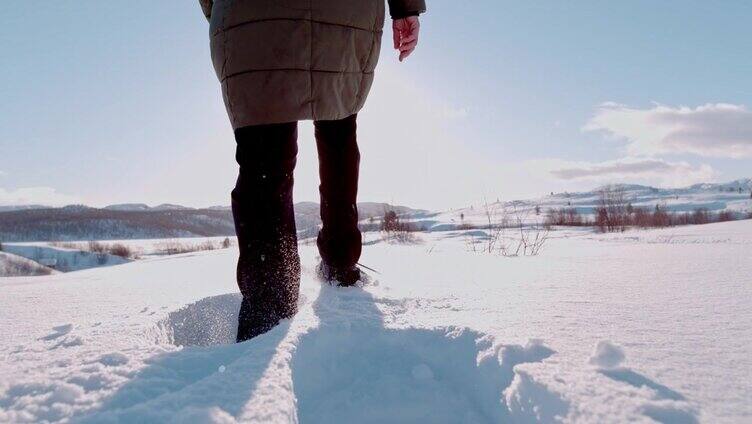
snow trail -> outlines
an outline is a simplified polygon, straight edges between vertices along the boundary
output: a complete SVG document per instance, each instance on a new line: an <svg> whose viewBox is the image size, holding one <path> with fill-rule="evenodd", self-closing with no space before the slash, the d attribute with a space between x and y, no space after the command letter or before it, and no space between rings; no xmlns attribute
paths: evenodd
<svg viewBox="0 0 752 424"><path fill-rule="evenodd" d="M281 324L269 333L246 343L232 344L240 299L237 293L208 297L171 313L159 323L172 343L186 347L148 360L146 366L95 410L76 420L84 423L105 422L160 422L189 417L184 413L209 421L274 422L351 422L378 423L400 416L400 422L492 423L511 418L502 396L515 377L515 365L540 361L555 353L537 340L525 346L494 346L491 337L464 328L386 328L377 299L361 288L334 288L311 282L310 286L319 292L313 304L303 295L298 316ZM119 356L99 361L118 366Z"/></svg>

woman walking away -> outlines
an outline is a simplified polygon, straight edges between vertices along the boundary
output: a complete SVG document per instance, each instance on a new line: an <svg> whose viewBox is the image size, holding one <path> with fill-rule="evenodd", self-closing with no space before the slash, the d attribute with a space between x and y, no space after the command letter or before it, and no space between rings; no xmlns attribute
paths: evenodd
<svg viewBox="0 0 752 424"><path fill-rule="evenodd" d="M379 56L385 13L384 0L198 0L210 25L211 54L235 137L239 176L231 196L233 214L240 252L237 268L237 280L243 299L239 315L238 342L247 340L267 331L296 312L299 287L300 269L292 198L293 178L297 152L297 121L313 119L319 160L322 227L316 241L322 259L318 269L322 278L334 284L353 285L360 279L360 271L356 264L361 254L361 239L356 202L360 156L356 136L357 114L364 104L371 86ZM419 14L426 10L425 0L388 0L393 29L393 41L401 62L418 46Z"/></svg>

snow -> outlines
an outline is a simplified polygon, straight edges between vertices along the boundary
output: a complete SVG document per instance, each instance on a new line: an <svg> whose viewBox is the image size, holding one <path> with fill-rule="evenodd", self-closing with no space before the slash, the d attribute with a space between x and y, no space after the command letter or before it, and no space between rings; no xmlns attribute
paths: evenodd
<svg viewBox="0 0 752 424"><path fill-rule="evenodd" d="M413 214L410 219L417 227L430 231L446 231L470 226L479 227L488 226L488 213L491 213L495 223L507 217L514 224L518 218L528 224L540 224L544 222L548 211L552 209L573 208L580 214L591 218L599 203L599 191L602 187L588 192L566 193L554 193L550 195L532 199L507 201L503 199L489 199L487 205L483 204L430 214ZM752 179L742 179L722 184L704 184L683 188L664 189L638 185L620 185L625 191L625 199L633 206L652 211L657 205L669 211L677 213L692 212L698 209L706 209L711 212L730 211L742 217L752 214ZM537 206L540 213L535 214Z"/></svg>
<svg viewBox="0 0 752 424"><path fill-rule="evenodd" d="M35 244L19 243L3 243L3 250L9 253L26 258L39 263L54 267L57 270L65 272L76 271L91 268L117 265L129 262L128 259L105 253L95 253L81 250Z"/></svg>
<svg viewBox="0 0 752 424"><path fill-rule="evenodd" d="M363 263L379 271L364 288L331 288L315 280L316 246L301 244L303 268L299 314L262 336L245 343L233 344L239 298L234 281L235 248L145 259L121 265L39 277L0 278L0 422L316 422L440 422L455 423L514 422L749 422L752 418L752 354L752 268L747 247L752 243L750 220L698 226L600 235L582 231L556 231L540 256L508 258L468 251L463 232L422 234L419 242L405 245L374 241L364 246Z"/></svg>
<svg viewBox="0 0 752 424"><path fill-rule="evenodd" d="M28 276L52 274L58 272L34 261L23 257L6 252L0 251L0 277Z"/></svg>
<svg viewBox="0 0 752 424"><path fill-rule="evenodd" d="M615 345L609 341L605 340L599 342L596 346L594 353L589 360L590 365L591 364L605 369L614 368L621 364L625 358L624 350L619 346Z"/></svg>

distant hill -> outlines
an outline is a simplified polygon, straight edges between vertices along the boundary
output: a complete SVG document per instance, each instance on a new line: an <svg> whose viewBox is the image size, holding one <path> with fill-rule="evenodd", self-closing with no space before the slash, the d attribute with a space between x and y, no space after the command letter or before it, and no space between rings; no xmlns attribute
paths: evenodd
<svg viewBox="0 0 752 424"><path fill-rule="evenodd" d="M39 207L26 209L19 207L0 213L0 241L12 242L33 241L50 241L139 239L223 236L235 236L234 225L230 208L221 206L199 209L167 204L151 207L144 204L120 204L99 208L94 208L82 205L72 205L60 208ZM318 203L310 202L296 203L296 224L301 237L315 235L320 223ZM382 203L365 202L358 205L362 219L382 215L386 209L394 210L403 215L417 214L425 212L402 206L393 206Z"/></svg>
<svg viewBox="0 0 752 424"><path fill-rule="evenodd" d="M117 204L105 206L103 209L107 210L122 211L146 211L152 209L148 205L140 203L129 203L125 204Z"/></svg>
<svg viewBox="0 0 752 424"><path fill-rule="evenodd" d="M752 212L752 179L745 178L725 183L708 183L679 188L661 188L635 184L615 184L624 191L624 198L633 206L651 210L658 206L670 212L691 212L697 209L705 209L711 212L729 211L738 214L747 214ZM534 215L539 211L543 214L552 209L571 208L584 215L592 215L598 206L601 191L608 186L602 186L589 191L556 193L533 199L506 201L500 200L488 205L497 211L504 209ZM475 224L481 223L485 219L485 207L480 205L443 212L434 218L445 221L458 221L467 216Z"/></svg>
<svg viewBox="0 0 752 424"><path fill-rule="evenodd" d="M125 203L123 204L115 204L106 206L102 209L110 210L127 211L152 211L181 210L194 210L196 209L184 206L171 204L162 204L152 207L142 203ZM213 207L207 209L213 209Z"/></svg>
<svg viewBox="0 0 752 424"><path fill-rule="evenodd" d="M0 206L0 212L14 211L19 210L38 209L49 208L49 206L39 205L14 205L12 206Z"/></svg>
<svg viewBox="0 0 752 424"><path fill-rule="evenodd" d="M697 184L687 188L686 190L703 191L739 191L740 189L743 191L750 192L752 189L752 178L744 178L746 179L741 179L722 184L710 183Z"/></svg>
<svg viewBox="0 0 752 424"><path fill-rule="evenodd" d="M495 220L518 218L527 223L542 222L551 210L574 210L585 218L591 219L599 205L600 193L604 188L614 186L601 186L588 191L551 193L543 197L520 200L499 199L486 205L476 205L441 212L412 220L414 225L425 230L438 231L450 230L469 226L483 226L488 224L489 212ZM635 184L617 184L624 192L624 198L633 207L652 211L658 206L663 210L675 213L693 212L700 209L715 213L724 211L731 212L736 218L749 216L752 211L752 179L746 178L724 183L708 183L679 188L660 188Z"/></svg>
<svg viewBox="0 0 752 424"><path fill-rule="evenodd" d="M752 179L742 179L724 183L703 183L681 188L658 188L649 186L630 184L620 184L616 185L624 190L625 198L632 206L653 209L658 205L666 210L673 212L689 212L699 209L705 209L712 212L729 211L737 213L747 213L752 210ZM580 213L592 214L599 202L599 191L604 187L600 187L590 191L574 193L557 193L537 199L533 199L525 202L529 205L536 205L545 211L552 208L575 207Z"/></svg>

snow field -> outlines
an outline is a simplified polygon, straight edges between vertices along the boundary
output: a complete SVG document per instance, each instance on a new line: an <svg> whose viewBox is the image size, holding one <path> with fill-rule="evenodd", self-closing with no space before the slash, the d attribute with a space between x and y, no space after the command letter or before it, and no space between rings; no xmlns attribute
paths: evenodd
<svg viewBox="0 0 752 424"><path fill-rule="evenodd" d="M379 243L365 247L362 262L382 272L363 288L341 289L322 286L313 276L315 247L301 246L304 267L299 314L265 335L243 344L232 344L239 300L234 283L234 249L152 258L119 266L41 277L0 279L0 330L5 336L0 345L0 422L72 421L77 422L464 422L748 422L750 417L752 362L748 354L752 345L752 267L744 247L752 241L752 225L742 221L679 229L683 243L656 242L661 233L645 231L614 236L573 233L554 238L539 257L504 258L468 252L462 234L424 234L422 243L402 246Z"/></svg>

